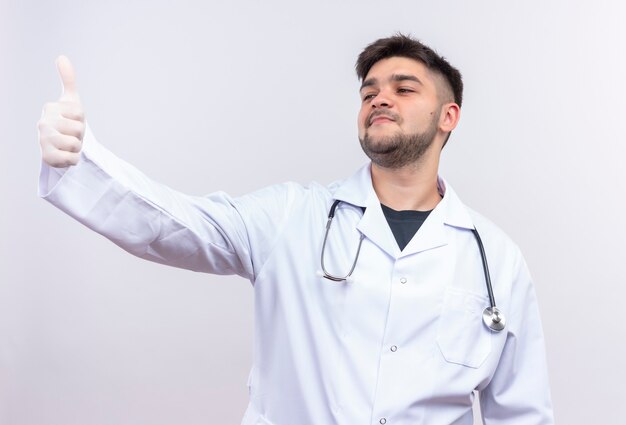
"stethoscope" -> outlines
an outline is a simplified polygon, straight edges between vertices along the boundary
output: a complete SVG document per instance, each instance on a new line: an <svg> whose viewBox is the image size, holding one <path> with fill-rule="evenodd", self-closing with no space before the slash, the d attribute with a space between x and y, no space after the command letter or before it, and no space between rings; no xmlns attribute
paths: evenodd
<svg viewBox="0 0 626 425"><path fill-rule="evenodd" d="M484 324L491 330L498 332L503 330L505 326L505 317L501 311L496 307L496 303L492 287L484 246L477 230L473 227L472 231L477 242L480 251L487 290L489 298L490 306L485 308L482 316ZM331 224L335 214L337 207L341 201L335 200L330 209L324 238L321 253L321 260L322 276L334 282L350 282L352 274L356 266L364 237L363 233L360 234L359 242L354 260L348 272L345 276L338 276L330 274L325 268L324 255Z"/></svg>

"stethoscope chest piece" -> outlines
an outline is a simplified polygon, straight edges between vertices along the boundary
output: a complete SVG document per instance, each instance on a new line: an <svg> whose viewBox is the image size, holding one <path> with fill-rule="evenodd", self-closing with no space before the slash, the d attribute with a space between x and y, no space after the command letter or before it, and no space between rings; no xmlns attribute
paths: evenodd
<svg viewBox="0 0 626 425"><path fill-rule="evenodd" d="M498 332L503 330L505 327L505 323L506 321L504 316L497 307L486 307L483 312L483 321L490 330Z"/></svg>

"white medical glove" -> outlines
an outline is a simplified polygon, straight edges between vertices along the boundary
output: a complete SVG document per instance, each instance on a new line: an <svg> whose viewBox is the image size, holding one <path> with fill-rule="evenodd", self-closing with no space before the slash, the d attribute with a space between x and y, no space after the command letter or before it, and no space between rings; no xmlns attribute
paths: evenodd
<svg viewBox="0 0 626 425"><path fill-rule="evenodd" d="M53 167L60 168L78 164L85 130L85 123L84 112L76 89L74 68L68 58L60 55L55 62L63 85L63 92L58 101L48 103L44 106L41 118L38 122L39 139L43 161Z"/></svg>

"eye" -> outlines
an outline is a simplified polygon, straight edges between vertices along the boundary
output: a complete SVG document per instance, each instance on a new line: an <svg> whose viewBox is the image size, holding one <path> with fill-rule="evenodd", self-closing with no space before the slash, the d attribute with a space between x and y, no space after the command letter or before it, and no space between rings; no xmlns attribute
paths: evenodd
<svg viewBox="0 0 626 425"><path fill-rule="evenodd" d="M368 93L370 94L366 94L362 97L362 101L364 102L368 101L372 99L377 95L373 93Z"/></svg>
<svg viewBox="0 0 626 425"><path fill-rule="evenodd" d="M396 91L398 91L398 93L410 93L414 92L414 90L410 88L400 88Z"/></svg>

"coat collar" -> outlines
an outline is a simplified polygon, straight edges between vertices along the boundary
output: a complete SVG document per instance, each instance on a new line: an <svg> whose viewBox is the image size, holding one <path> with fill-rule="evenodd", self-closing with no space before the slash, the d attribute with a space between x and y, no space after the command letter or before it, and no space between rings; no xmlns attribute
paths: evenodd
<svg viewBox="0 0 626 425"><path fill-rule="evenodd" d="M448 244L445 225L466 229L473 229L474 225L467 209L450 186L442 178L438 176L438 188L442 199L404 250L400 252L399 248L385 218L378 198L373 188L371 177L371 164L367 164L362 167L352 176L338 185L334 193L333 198L358 207L365 207L366 211L357 226L358 230L392 257L397 258Z"/></svg>

